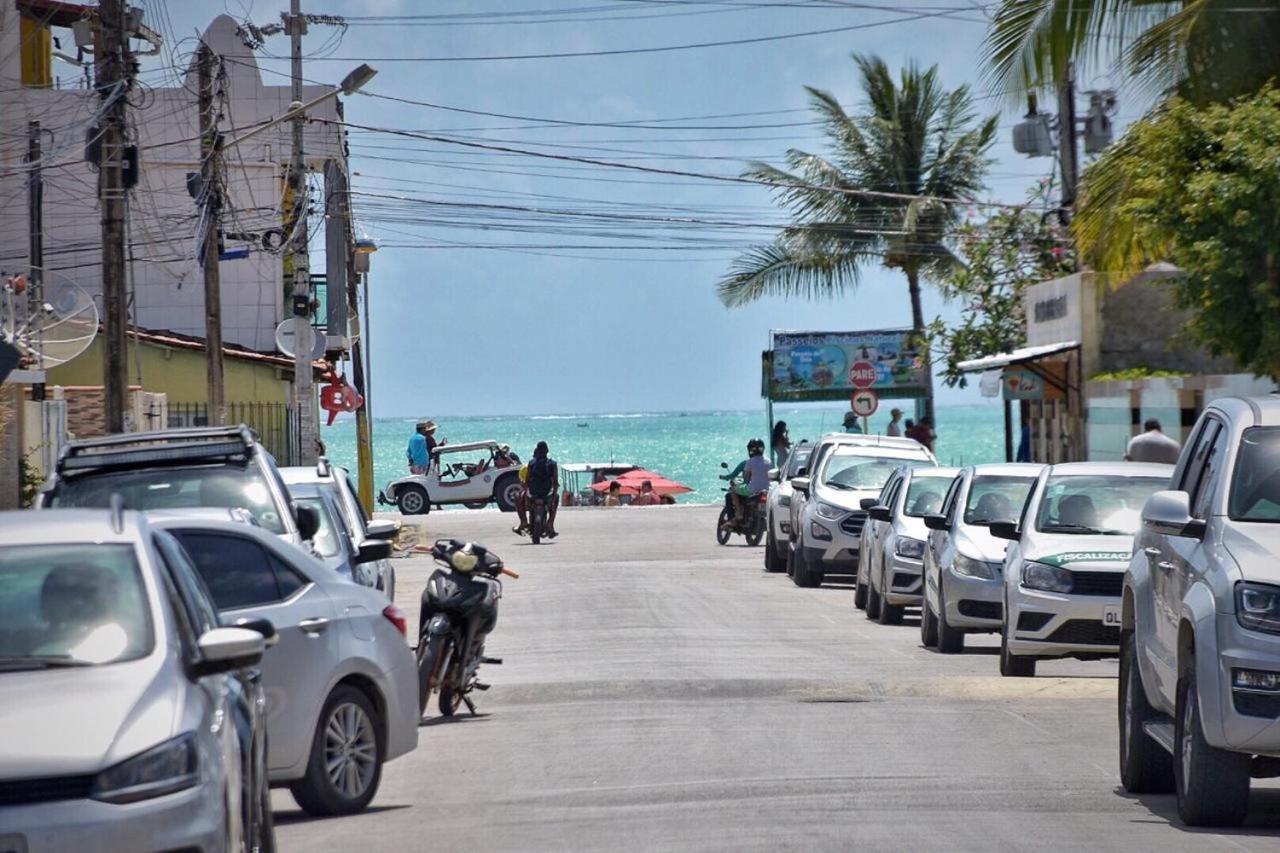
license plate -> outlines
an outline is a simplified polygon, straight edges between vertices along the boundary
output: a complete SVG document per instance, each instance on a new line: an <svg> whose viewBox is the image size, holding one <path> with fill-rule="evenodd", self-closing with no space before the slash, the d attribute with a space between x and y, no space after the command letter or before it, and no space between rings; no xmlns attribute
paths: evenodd
<svg viewBox="0 0 1280 853"><path fill-rule="evenodd" d="M8 834L4 834L0 836L0 853L28 853L28 848L25 839L22 835Z"/></svg>
<svg viewBox="0 0 1280 853"><path fill-rule="evenodd" d="M1102 622L1103 626L1120 628L1122 625L1122 613L1120 605L1109 605L1103 607Z"/></svg>

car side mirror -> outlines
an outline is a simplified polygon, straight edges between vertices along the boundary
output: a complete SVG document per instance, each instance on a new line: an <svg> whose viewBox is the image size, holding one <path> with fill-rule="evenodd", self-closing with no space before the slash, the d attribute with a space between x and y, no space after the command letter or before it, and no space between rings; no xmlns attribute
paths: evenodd
<svg viewBox="0 0 1280 853"><path fill-rule="evenodd" d="M924 515L923 521L926 527L930 530L944 532L949 531L949 526L945 515L934 513Z"/></svg>
<svg viewBox="0 0 1280 853"><path fill-rule="evenodd" d="M389 558L392 553L392 544L384 540L366 540L360 543L354 562L358 565Z"/></svg>
<svg viewBox="0 0 1280 853"><path fill-rule="evenodd" d="M792 478L790 481L792 488L796 491L807 495L810 487L810 479L805 476L798 476Z"/></svg>
<svg viewBox="0 0 1280 853"><path fill-rule="evenodd" d="M781 476L781 471L777 468L771 468L768 473L769 480L773 482L780 482Z"/></svg>
<svg viewBox="0 0 1280 853"><path fill-rule="evenodd" d="M867 498L862 498L859 503L861 510L868 511L879 503L878 499L873 497L869 497Z"/></svg>
<svg viewBox="0 0 1280 853"><path fill-rule="evenodd" d="M1182 537L1202 539L1206 531L1206 523L1202 520L1193 518L1190 513L1190 497L1188 492L1170 490L1157 492L1150 496L1144 506L1142 513L1143 526L1149 531L1160 534Z"/></svg>
<svg viewBox="0 0 1280 853"><path fill-rule="evenodd" d="M888 507L880 504L876 504L867 510L868 517L878 521L889 522L892 516L891 509Z"/></svg>
<svg viewBox="0 0 1280 853"><path fill-rule="evenodd" d="M365 534L367 539L384 540L390 540L394 539L400 528L400 524L394 520L388 519L377 519L367 523Z"/></svg>
<svg viewBox="0 0 1280 853"><path fill-rule="evenodd" d="M295 520L301 537L305 542L313 539L320 527L320 519L318 511L311 506L294 505Z"/></svg>
<svg viewBox="0 0 1280 853"><path fill-rule="evenodd" d="M266 647L266 641L259 631L241 627L218 627L205 632L198 640L200 659L193 667L194 674L199 677L229 672L259 664Z"/></svg>
<svg viewBox="0 0 1280 853"><path fill-rule="evenodd" d="M234 627L241 628L257 632L264 639L266 648L270 648L278 643L279 637L273 624L269 619L261 618L254 619L242 618L236 621Z"/></svg>
<svg viewBox="0 0 1280 853"><path fill-rule="evenodd" d="M795 476L808 476L808 470L807 466L801 466L797 471Z"/></svg>
<svg viewBox="0 0 1280 853"><path fill-rule="evenodd" d="M1017 522L1010 520L997 520L989 523L988 529L992 536L1011 541L1018 541L1020 538L1020 533Z"/></svg>

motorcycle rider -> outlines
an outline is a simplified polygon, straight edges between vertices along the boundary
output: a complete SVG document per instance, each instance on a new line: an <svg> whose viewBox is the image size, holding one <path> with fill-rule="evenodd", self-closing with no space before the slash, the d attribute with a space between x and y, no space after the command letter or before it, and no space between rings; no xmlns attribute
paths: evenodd
<svg viewBox="0 0 1280 853"><path fill-rule="evenodd" d="M559 534L555 529L555 522L558 506L559 483L557 463L549 457L549 449L546 441L540 441L536 446L529 468L527 487L530 504L535 500L542 499L547 509L546 534L547 538L554 538Z"/></svg>
<svg viewBox="0 0 1280 853"><path fill-rule="evenodd" d="M744 520L745 512L749 501L755 499L769 488L769 464L764 458L765 443L760 439L754 438L747 443L748 458L727 474L721 475L721 479L731 481L742 473L744 481L730 490L728 497L734 510L734 518L729 527L740 526Z"/></svg>

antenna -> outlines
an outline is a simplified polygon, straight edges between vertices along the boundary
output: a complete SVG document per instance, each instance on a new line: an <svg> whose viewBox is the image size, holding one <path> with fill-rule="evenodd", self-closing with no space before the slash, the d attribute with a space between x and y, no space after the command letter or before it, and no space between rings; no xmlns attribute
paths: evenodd
<svg viewBox="0 0 1280 853"><path fill-rule="evenodd" d="M91 296L82 288L60 274L45 269L45 275L57 275L62 281L52 282L46 280L41 288L34 288L22 275L6 276L0 282L0 338L18 349L29 369L41 370L61 365L80 355L90 346L98 332L99 312Z"/></svg>

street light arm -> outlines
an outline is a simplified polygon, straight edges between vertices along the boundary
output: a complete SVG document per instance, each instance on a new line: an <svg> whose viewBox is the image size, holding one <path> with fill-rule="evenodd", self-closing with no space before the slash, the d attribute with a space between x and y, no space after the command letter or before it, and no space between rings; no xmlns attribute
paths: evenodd
<svg viewBox="0 0 1280 853"><path fill-rule="evenodd" d="M279 116L269 120L265 123L223 144L223 150L229 149L273 127L301 116L320 104L339 95L353 95L378 72L367 64L363 64L347 75L339 86Z"/></svg>

